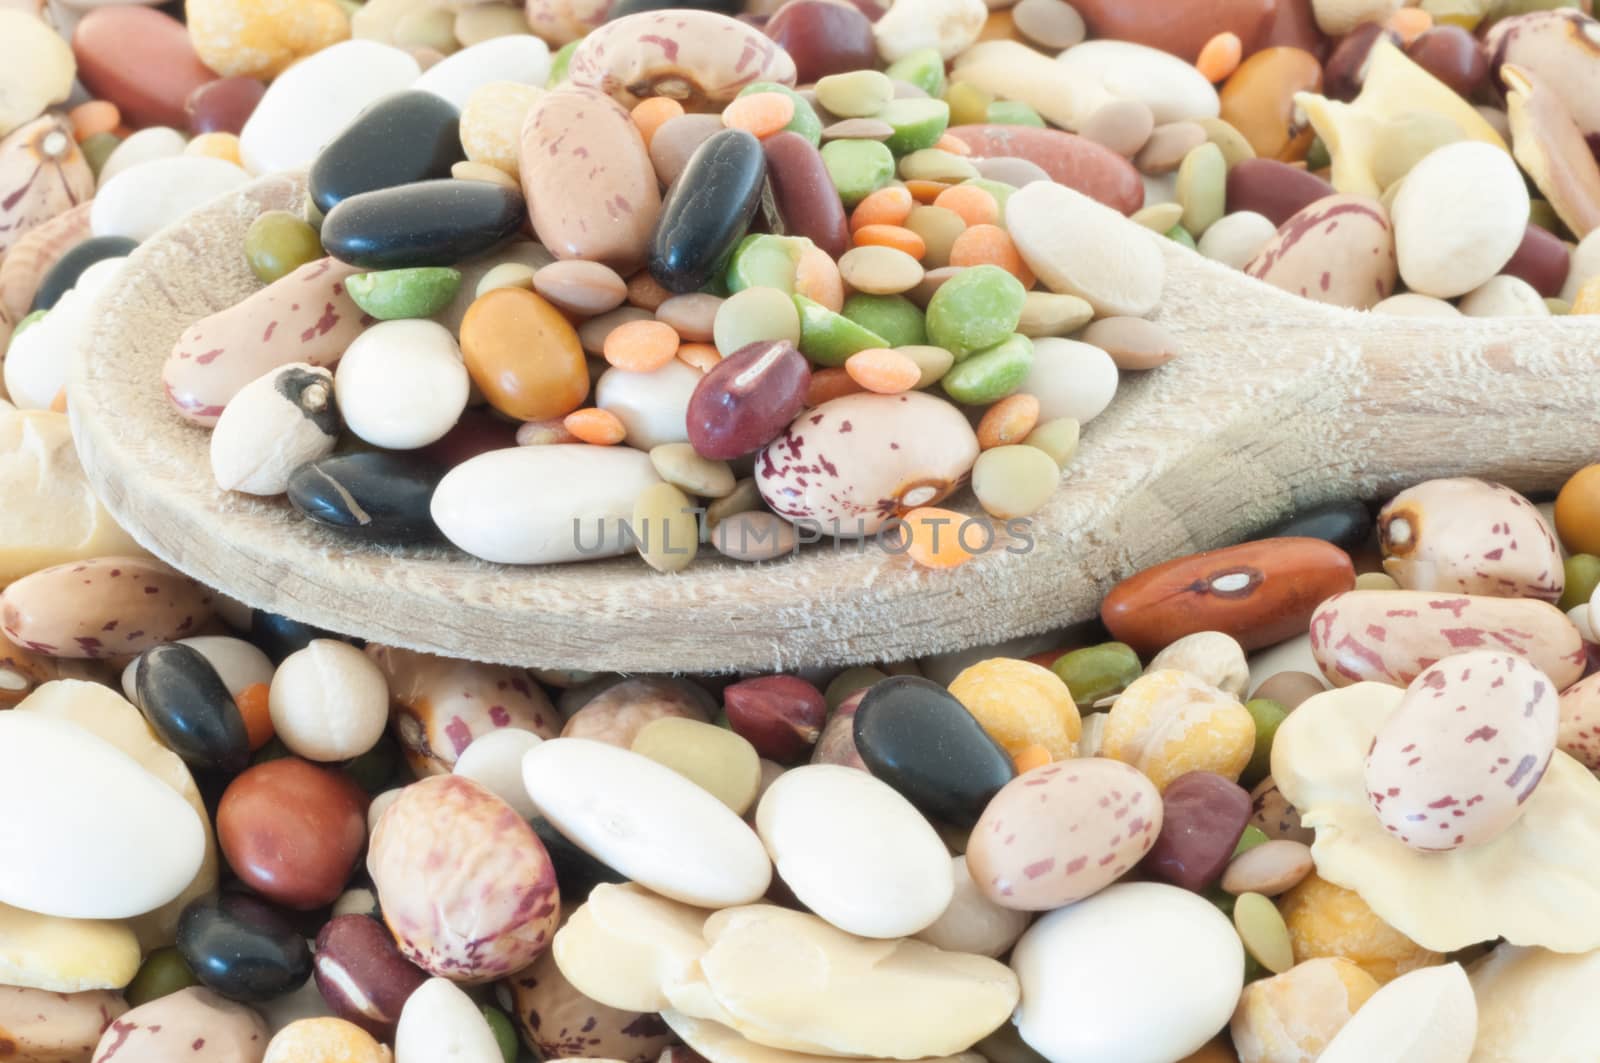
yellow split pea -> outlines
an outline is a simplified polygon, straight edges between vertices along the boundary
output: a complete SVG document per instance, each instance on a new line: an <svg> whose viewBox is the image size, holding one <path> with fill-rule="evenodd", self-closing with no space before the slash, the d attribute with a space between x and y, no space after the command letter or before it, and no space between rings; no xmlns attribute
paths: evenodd
<svg viewBox="0 0 1600 1063"><path fill-rule="evenodd" d="M1028 661L1009 658L991 658L968 667L953 680L948 689L1007 752L1014 755L1035 744L1044 747L1056 761L1073 757L1082 729L1082 721L1067 685L1048 669Z"/></svg>

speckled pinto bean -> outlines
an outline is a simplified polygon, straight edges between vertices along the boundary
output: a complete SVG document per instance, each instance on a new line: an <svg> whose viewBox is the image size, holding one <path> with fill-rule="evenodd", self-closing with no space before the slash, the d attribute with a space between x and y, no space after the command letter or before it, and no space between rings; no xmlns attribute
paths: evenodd
<svg viewBox="0 0 1600 1063"><path fill-rule="evenodd" d="M710 110L735 98L741 89L755 81L773 81L791 87L797 79L794 61L777 43L750 25L712 11L672 10L632 14L608 23L586 36L573 54L567 72L573 85L598 90L630 108L646 97L665 96L678 100L688 110Z"/></svg>
<svg viewBox="0 0 1600 1063"><path fill-rule="evenodd" d="M525 15L527 23L532 32L547 42L552 49L577 40L604 23L615 0L525 0Z"/></svg>
<svg viewBox="0 0 1600 1063"><path fill-rule="evenodd" d="M538 837L514 809L479 784L458 775L432 777L408 786L383 814L373 831L367 863L386 921L406 958L434 975L469 985L492 981L524 968L547 947L559 921L560 901L553 863Z"/></svg>
<svg viewBox="0 0 1600 1063"><path fill-rule="evenodd" d="M1320 668L1335 687L1371 680L1404 687L1442 658L1474 650L1492 650L1521 656L1545 673L1560 691L1582 676L1587 658L1580 632L1562 612L1546 602L1414 591L1351 591L1328 599L1318 607L1310 623L1310 646Z"/></svg>
<svg viewBox="0 0 1600 1063"><path fill-rule="evenodd" d="M625 110L600 93L580 88L568 88L544 94L532 105L523 127L520 173L533 227L541 243L559 258L601 262L626 276L642 265L661 206L656 178L643 137Z"/></svg>
<svg viewBox="0 0 1600 1063"><path fill-rule="evenodd" d="M382 669L389 686L392 705L391 725L412 770L419 776L449 774L459 756L475 738L494 729L512 728L529 731L547 739L560 734L560 718L541 689L523 671L507 666L455 660L369 643L365 652Z"/></svg>
<svg viewBox="0 0 1600 1063"><path fill-rule="evenodd" d="M169 397L183 418L206 427L214 425L228 401L244 386L275 368L297 362L324 367L333 366L353 340L374 320L362 312L345 290L345 279L363 270L328 257L307 264L229 308L218 312L190 326L179 339L163 368L163 382Z"/></svg>
<svg viewBox="0 0 1600 1063"><path fill-rule="evenodd" d="M1393 230L1384 207L1375 199L1350 195L1334 195L1313 202L1287 220L1244 270L1269 284L1317 302L1357 309L1368 309L1392 293L1399 274Z"/></svg>
<svg viewBox="0 0 1600 1063"><path fill-rule="evenodd" d="M1554 602L1561 597L1565 581L1560 552L1551 529L1535 506L1509 487L1469 478L1430 480L1400 493L1379 513L1378 524L1385 569L1404 589L1537 599Z"/></svg>
<svg viewBox="0 0 1600 1063"><path fill-rule="evenodd" d="M25 650L51 657L76 658L124 657L195 633L212 615L215 597L209 590L158 561L132 557L108 557L45 568L9 585L0 596L0 626L6 638Z"/></svg>
<svg viewBox="0 0 1600 1063"><path fill-rule="evenodd" d="M1558 736L1558 748L1581 762L1592 771L1600 769L1600 672L1586 678L1562 691L1560 697L1560 724Z"/></svg>
<svg viewBox="0 0 1600 1063"><path fill-rule="evenodd" d="M1402 702L1377 733L1364 767L1369 802L1387 831L1411 848L1435 852L1488 841L1513 823L1543 777L1556 745L1560 704L1550 679L1522 658L1502 653L1480 651L1456 655L1424 671L1408 688Z"/></svg>
<svg viewBox="0 0 1600 1063"><path fill-rule="evenodd" d="M525 1042L535 1048L544 1059L579 1058L601 1058L627 1063L652 1063L674 1038L671 1031L657 1014L611 1008L584 995L562 974L552 951L546 951L529 967L507 979L513 1002L513 1016Z"/></svg>
<svg viewBox="0 0 1600 1063"><path fill-rule="evenodd" d="M1247 650L1263 648L1303 633L1314 608L1327 597L1354 587L1354 566L1345 552L1332 544L1310 538L1279 538L1251 542L1181 558L1142 571L1116 585L1102 602L1101 617L1113 636L1147 657L1184 636L1202 631L1219 631L1232 636Z"/></svg>

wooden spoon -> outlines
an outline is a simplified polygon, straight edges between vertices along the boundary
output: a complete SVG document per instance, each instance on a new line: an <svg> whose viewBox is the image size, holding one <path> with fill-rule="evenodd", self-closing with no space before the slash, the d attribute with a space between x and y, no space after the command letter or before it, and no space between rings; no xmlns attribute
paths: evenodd
<svg viewBox="0 0 1600 1063"><path fill-rule="evenodd" d="M300 180L279 176L260 180L144 243L96 310L89 341L72 366L69 407L82 464L111 513L155 555L250 605L370 640L455 656L530 666L635 672L764 670L898 660L1039 633L1094 616L1106 588L1135 570L1190 552L1228 544L1298 507L1338 498L1375 497L1426 478L1472 473L1531 491L1549 489L1600 454L1600 319L1454 320L1400 318L1333 309L1297 298L1161 239L1169 276L1158 320L1182 340L1184 357L1153 372L1125 375L1113 406L1090 426L1058 492L1033 521L1026 553L997 549L957 570L931 572L872 546L819 544L786 561L751 566L727 561L707 547L687 572L663 577L633 557L535 569L495 566L444 548L393 550L351 543L298 517L286 503L219 491L208 469L208 433L180 421L163 394L160 368L184 327L257 289L240 250L249 221L266 209L299 209L305 192ZM1159 239L1130 221L1125 239ZM979 512L966 491L953 508Z"/></svg>

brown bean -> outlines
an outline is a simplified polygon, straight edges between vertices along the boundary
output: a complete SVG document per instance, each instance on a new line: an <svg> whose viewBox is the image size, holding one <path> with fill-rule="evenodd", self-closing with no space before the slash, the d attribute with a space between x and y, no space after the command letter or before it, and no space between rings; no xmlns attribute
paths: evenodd
<svg viewBox="0 0 1600 1063"><path fill-rule="evenodd" d="M725 461L751 454L778 437L803 408L812 373L803 355L787 340L751 342L728 355L700 380L690 398L686 414L688 439L700 456Z"/></svg>
<svg viewBox="0 0 1600 1063"><path fill-rule="evenodd" d="M403 956L390 932L378 919L361 914L336 915L323 926L316 939L313 971L318 991L337 1016L355 1024L381 1040L391 1041L405 1001L427 979L427 975Z"/></svg>
<svg viewBox="0 0 1600 1063"><path fill-rule="evenodd" d="M854 7L829 0L790 0L773 14L764 27L766 33L794 59L798 83L810 83L832 74L876 67L879 56L869 19Z"/></svg>
<svg viewBox="0 0 1600 1063"><path fill-rule="evenodd" d="M804 137L792 132L781 132L762 141L767 177L772 195L767 219L772 232L807 237L829 256L836 259L850 248L850 233L842 203L819 153ZM793 0L797 2L815 2L811 0ZM827 6L837 6L828 1Z"/></svg>
<svg viewBox="0 0 1600 1063"><path fill-rule="evenodd" d="M218 842L230 868L249 886L268 900L296 909L309 910L330 904L340 895L355 868L367 835L367 797L349 777L293 757L269 761L245 770L225 789L215 816Z"/></svg>
<svg viewBox="0 0 1600 1063"><path fill-rule="evenodd" d="M150 7L123 5L91 8L73 31L72 43L80 80L93 96L115 103L130 126L167 126L183 129L188 121L184 103L195 89L218 78L198 57L185 24L165 13Z"/></svg>
<svg viewBox="0 0 1600 1063"><path fill-rule="evenodd" d="M1072 0L1088 27L1091 37L1125 40L1170 52L1192 62L1205 43L1218 32L1232 32L1242 40L1247 55L1257 48L1277 5L1271 0L1215 0L1211 2L1170 5L1131 3L1126 0Z"/></svg>
<svg viewBox="0 0 1600 1063"><path fill-rule="evenodd" d="M1409 58L1463 97L1470 99L1485 82L1488 75L1488 61L1477 38L1460 26L1442 24L1434 26L1417 37L1406 49Z"/></svg>

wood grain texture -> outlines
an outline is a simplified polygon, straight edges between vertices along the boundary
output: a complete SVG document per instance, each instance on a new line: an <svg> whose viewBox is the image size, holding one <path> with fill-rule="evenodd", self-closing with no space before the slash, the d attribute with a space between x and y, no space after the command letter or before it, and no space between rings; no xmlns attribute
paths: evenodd
<svg viewBox="0 0 1600 1063"><path fill-rule="evenodd" d="M90 341L72 366L69 409L83 464L109 510L153 553L246 603L343 632L408 648L519 665L633 672L767 670L902 659L1047 631L1092 616L1110 584L1141 567L1234 540L1299 506L1350 496L1373 497L1429 477L1475 473L1527 490L1549 489L1600 454L1600 318L1497 320L1402 319L1331 309L1300 300L1161 239L1169 280L1158 318L1184 342L1185 357L1151 373L1125 374L1114 405L1090 426L1057 494L1033 522L1028 553L993 552L954 572L928 572L872 546L820 544L784 562L753 566L725 561L707 549L687 572L663 577L632 558L539 568L496 567L447 549L391 550L349 544L298 518L285 502L221 493L208 474L208 433L181 422L162 393L160 367L184 327L245 297L258 286L240 252L244 230L258 212L303 203L301 182L272 176L218 202L144 244L96 309ZM1128 222L1128 240L1159 238ZM979 512L966 491L953 508Z"/></svg>

